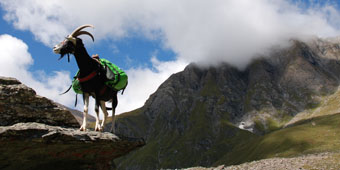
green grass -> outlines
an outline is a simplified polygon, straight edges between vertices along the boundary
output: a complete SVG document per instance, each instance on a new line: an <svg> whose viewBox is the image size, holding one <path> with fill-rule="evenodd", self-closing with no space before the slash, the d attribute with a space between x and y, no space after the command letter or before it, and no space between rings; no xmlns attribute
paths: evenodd
<svg viewBox="0 0 340 170"><path fill-rule="evenodd" d="M266 121L267 125L267 131L271 132L279 129L284 125L282 123L270 117L266 119L267 123Z"/></svg>
<svg viewBox="0 0 340 170"><path fill-rule="evenodd" d="M135 110L118 115L115 116L115 121L120 123L126 126L128 126L130 131L133 131L134 135L139 137L143 136L145 132L148 127L147 119L144 115L140 114L143 112L143 108L140 108ZM87 128L89 128L90 130L94 130L95 122L89 122ZM106 126L109 125L111 125L112 119L112 118L113 117L109 116L106 121ZM135 125L133 126L129 126L130 125Z"/></svg>
<svg viewBox="0 0 340 170"><path fill-rule="evenodd" d="M261 136L257 136L248 132L234 127L229 121L229 113L220 113L220 121L213 120L207 113L207 105L203 102L197 102L193 104L193 108L190 113L181 113L176 108L171 115L175 115L176 120L185 120L190 123L185 125L184 131L181 133L173 129L165 128L168 121L156 118L152 125L147 124L140 115L141 111L135 111L116 117L127 124L132 123L138 124L138 127L145 127L145 133L149 127L153 130L153 135L149 137L146 145L135 152L131 153L126 157L116 160L124 167L129 167L129 165L138 165L145 169L176 168L182 168L194 166L212 166L238 164L255 160L276 157L292 157L312 153L340 151L340 113L336 114L337 108L340 108L339 95L335 94L327 98L317 105L310 105L310 109L313 114L308 114L299 121L287 128L281 129L285 123L289 121L292 117L283 112L272 118L266 116L265 120L255 119L255 123L258 128L270 133ZM212 88L207 88L200 91L207 95L219 92ZM222 96L216 98L218 104L223 104L226 99ZM200 141L204 141L210 139L211 145L207 146L202 145ZM331 158L336 161L340 159L340 155L339 158ZM131 121L128 117L134 117ZM137 118L139 121L132 121Z"/></svg>
<svg viewBox="0 0 340 170"><path fill-rule="evenodd" d="M223 164L227 165L238 164L255 160L276 157L293 157L313 153L340 151L340 113L336 114L323 116L297 122L290 127L284 129L274 130L282 125L274 120L267 120L267 123L274 131L263 136L257 136L246 131L235 128L227 119L220 120L217 131L212 125L206 112L206 107L204 103L197 102L189 117L191 124L182 135L175 131L161 128L165 122L156 119L154 126L162 129L155 129L159 133L148 140L147 145L132 153L127 157L119 158L120 166L127 167L132 164L136 164L145 169L151 168L155 169L166 168L182 168L194 166L217 166ZM206 139L209 139L213 145L200 148L200 142ZM340 158L333 158L338 161Z"/></svg>
<svg viewBox="0 0 340 170"><path fill-rule="evenodd" d="M225 96L221 95L218 100L217 105L221 105L225 103L226 99Z"/></svg>
<svg viewBox="0 0 340 170"><path fill-rule="evenodd" d="M312 115L315 116L329 115L338 112L340 107L340 101L339 103L340 97L340 91L336 91L333 95L328 96L324 96L321 101L319 105L318 109L315 109L311 110Z"/></svg>
<svg viewBox="0 0 340 170"><path fill-rule="evenodd" d="M293 157L305 154L331 151L340 151L340 114L328 115L300 121L287 128L277 130L283 125L273 119L267 119L266 123L269 129L274 131L262 136L257 136L246 131L235 128L226 118L219 121L217 133L216 129L206 113L206 107L204 103L197 102L194 107L188 118L192 124L188 125L187 129L181 135L176 131L168 129L164 129L164 122L160 119L155 121L153 126L158 133L147 140L147 145L132 153L127 157L119 158L120 165L127 168L131 164L137 164L144 168L180 168L189 167L194 165L207 166L211 166L238 164L255 160L276 157ZM200 147L200 142L209 139L212 145ZM129 114L139 117L137 111ZM179 112L175 114L181 115Z"/></svg>
<svg viewBox="0 0 340 170"><path fill-rule="evenodd" d="M251 139L248 143L236 146L232 152L226 154L225 156L215 163L215 165L226 164L228 165L233 164L237 164L249 161L275 157L292 157L304 154L332 151L340 151L340 113L337 114L324 116L302 121L298 122L291 127L275 131L271 133Z"/></svg>
<svg viewBox="0 0 340 170"><path fill-rule="evenodd" d="M339 103L340 97L340 90L339 90L334 93L334 94L326 96L322 96L319 100L321 101L316 105L314 105L314 107L306 109L302 112L298 114L294 117L294 121L310 119L314 117L318 117L327 115L331 115L340 111L340 101ZM289 122L289 124L293 123L294 122Z"/></svg>
<svg viewBox="0 0 340 170"><path fill-rule="evenodd" d="M260 118L255 118L254 121L255 127L254 125L255 129L256 129L262 132L265 132L266 128L264 124L262 122Z"/></svg>
<svg viewBox="0 0 340 170"><path fill-rule="evenodd" d="M203 96L215 96L220 94L222 92L219 89L218 85L216 84L216 80L212 79L214 78L210 76L206 82L205 83L200 93L202 97Z"/></svg>
<svg viewBox="0 0 340 170"><path fill-rule="evenodd" d="M207 116L207 108L205 103L201 102L196 102L192 111L188 114L176 113L179 119L189 119L190 124L186 124L184 130L180 133L175 129L169 129L168 126L165 126L168 122L162 119L156 119L152 126L155 131L147 140L147 144L136 152L130 153L128 157L123 157L117 160L119 163L119 168L123 167L129 169L133 169L128 165L135 164L139 164L144 169L177 168L181 168L190 167L194 165L208 166L227 152L231 151L233 147L255 136L249 132L241 130L235 127L227 120L212 120L208 114ZM224 113L221 117L225 116ZM137 162L143 162L141 164Z"/></svg>

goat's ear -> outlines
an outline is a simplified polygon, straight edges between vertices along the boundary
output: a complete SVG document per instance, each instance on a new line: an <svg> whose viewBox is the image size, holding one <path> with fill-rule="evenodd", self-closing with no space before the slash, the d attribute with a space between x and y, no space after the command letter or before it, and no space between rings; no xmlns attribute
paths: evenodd
<svg viewBox="0 0 340 170"><path fill-rule="evenodd" d="M76 45L76 38L70 35L66 38L69 40L75 45Z"/></svg>

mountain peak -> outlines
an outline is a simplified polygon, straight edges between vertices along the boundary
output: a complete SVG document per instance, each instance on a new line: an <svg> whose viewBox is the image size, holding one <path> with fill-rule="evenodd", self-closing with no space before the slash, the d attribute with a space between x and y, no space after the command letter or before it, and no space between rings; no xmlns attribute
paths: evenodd
<svg viewBox="0 0 340 170"><path fill-rule="evenodd" d="M139 155L150 155L148 163L137 166L141 168L173 168L197 165L204 166L209 166L222 155L231 152L232 148L240 145L245 139L250 140L259 135L264 135L282 128L299 113L318 107L322 101L322 97L334 94L338 88L340 77L340 64L338 56L340 56L339 39L313 39L307 42L292 40L291 46L283 49L274 49L269 55L259 57L253 60L245 69L241 70L226 63L221 64L215 67L203 67L194 63L187 66L184 71L171 75L146 102L143 107L130 113L118 116L117 123L117 128L119 132L146 139L148 143L145 147L130 156L119 165L123 167L130 167L137 161L142 162L147 160L140 159ZM178 158L189 158L182 160ZM159 156L150 156L155 154Z"/></svg>

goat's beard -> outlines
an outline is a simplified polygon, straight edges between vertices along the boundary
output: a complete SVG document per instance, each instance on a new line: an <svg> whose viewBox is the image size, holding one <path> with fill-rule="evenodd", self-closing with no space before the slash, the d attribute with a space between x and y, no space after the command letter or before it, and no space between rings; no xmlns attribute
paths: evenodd
<svg viewBox="0 0 340 170"><path fill-rule="evenodd" d="M70 62L70 53L62 53L61 54L58 60L60 60L67 54L68 58L68 62Z"/></svg>
<svg viewBox="0 0 340 170"><path fill-rule="evenodd" d="M59 52L60 56L58 60L61 60L67 53L68 59L69 62L70 60L70 54L74 54L75 50L75 46L70 42L68 41L66 44L66 46L63 46L60 50Z"/></svg>

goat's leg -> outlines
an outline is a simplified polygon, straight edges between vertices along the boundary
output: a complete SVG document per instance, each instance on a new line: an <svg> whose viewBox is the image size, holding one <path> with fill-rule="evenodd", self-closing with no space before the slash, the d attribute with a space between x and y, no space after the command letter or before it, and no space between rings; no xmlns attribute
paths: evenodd
<svg viewBox="0 0 340 170"><path fill-rule="evenodd" d="M110 132L115 133L115 109L118 103L117 94L117 92L113 98L112 103L112 123L111 127Z"/></svg>
<svg viewBox="0 0 340 170"><path fill-rule="evenodd" d="M103 112L104 116L100 127L102 127L100 128L104 130L104 128L108 114L105 103L105 101L100 101L100 106Z"/></svg>
<svg viewBox="0 0 340 170"><path fill-rule="evenodd" d="M110 131L111 133L115 133L115 109L112 109L112 123Z"/></svg>
<svg viewBox="0 0 340 170"><path fill-rule="evenodd" d="M84 107L83 118L83 122L80 128L80 131L86 131L87 119L88 110L89 100L89 95L88 93L84 93L83 95Z"/></svg>
<svg viewBox="0 0 340 170"><path fill-rule="evenodd" d="M99 102L96 98L95 106L96 118L95 131L101 131L102 130L100 126L99 111Z"/></svg>

